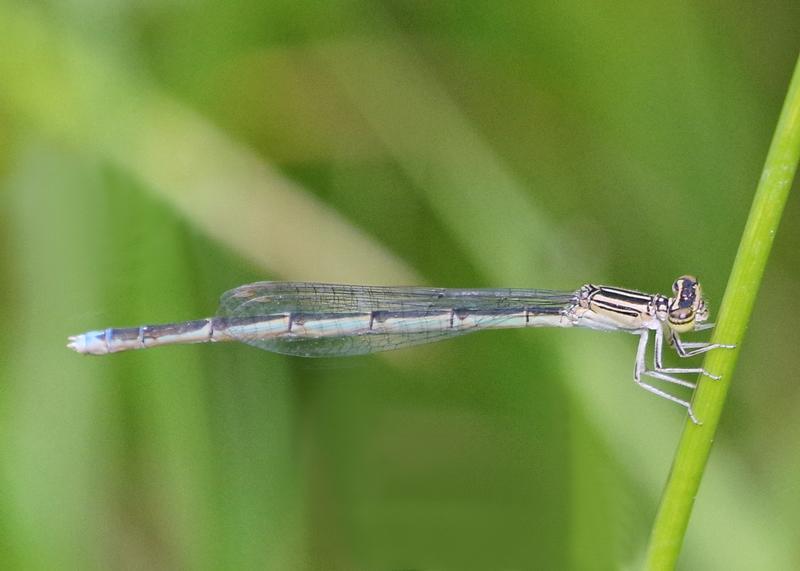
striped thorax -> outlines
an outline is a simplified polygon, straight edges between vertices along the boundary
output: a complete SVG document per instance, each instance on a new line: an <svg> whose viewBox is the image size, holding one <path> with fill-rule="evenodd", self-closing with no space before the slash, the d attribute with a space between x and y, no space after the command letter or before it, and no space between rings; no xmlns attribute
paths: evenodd
<svg viewBox="0 0 800 571"><path fill-rule="evenodd" d="M660 294L648 294L633 290L611 286L587 284L579 290L576 305L572 312L577 325L590 327L595 329L626 330L633 333L645 330L654 330L665 327L677 333L682 333L694 330L697 324L705 322L709 316L697 279L689 275L678 278L673 285L674 296L669 298Z"/></svg>

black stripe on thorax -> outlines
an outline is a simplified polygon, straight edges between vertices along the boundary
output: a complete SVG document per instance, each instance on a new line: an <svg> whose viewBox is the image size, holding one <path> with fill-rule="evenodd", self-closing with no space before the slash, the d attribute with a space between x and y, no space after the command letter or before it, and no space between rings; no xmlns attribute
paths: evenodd
<svg viewBox="0 0 800 571"><path fill-rule="evenodd" d="M592 304L604 309L617 313L633 317L637 317L643 314L643 312L632 308L630 306L617 304L603 300L593 299Z"/></svg>
<svg viewBox="0 0 800 571"><path fill-rule="evenodd" d="M597 286L595 291L591 292L590 295L592 296L600 294L604 296L618 301L649 302L652 300L653 296L636 291L606 286Z"/></svg>

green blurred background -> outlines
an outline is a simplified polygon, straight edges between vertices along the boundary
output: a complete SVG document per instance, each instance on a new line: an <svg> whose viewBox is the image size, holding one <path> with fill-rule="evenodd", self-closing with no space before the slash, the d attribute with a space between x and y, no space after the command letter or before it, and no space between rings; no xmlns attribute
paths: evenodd
<svg viewBox="0 0 800 571"><path fill-rule="evenodd" d="M96 328L197 318L215 313L218 294L247 281L278 279L477 287L504 286L573 289L588 280L665 293L680 273L696 273L717 308L799 46L800 5L792 0L693 3L262 1L0 1L0 310L0 558L5 569L605 569L638 567L686 412L633 386L634 337L578 330L500 331L377 356L327 360L296 359L231 345L177 347L98 358L81 357L63 348L68 335ZM797 376L800 205L795 194L788 205L681 559L684 569L787 569L800 567L800 423Z"/></svg>

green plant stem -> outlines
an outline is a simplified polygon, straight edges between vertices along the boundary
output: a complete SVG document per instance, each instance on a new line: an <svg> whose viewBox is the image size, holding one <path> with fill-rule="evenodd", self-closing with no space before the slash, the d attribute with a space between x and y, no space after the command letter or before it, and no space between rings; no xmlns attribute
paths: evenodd
<svg viewBox="0 0 800 571"><path fill-rule="evenodd" d="M721 381L703 380L696 391L693 403L694 413L704 424L697 426L688 421L681 438L651 534L646 560L646 569L658 570L675 568L694 502L707 461L746 327L759 289L766 263L800 158L800 59L798 59L783 108L775 131L721 306L713 341L738 345L736 350L717 350L709 353L704 364L706 370L722 376Z"/></svg>

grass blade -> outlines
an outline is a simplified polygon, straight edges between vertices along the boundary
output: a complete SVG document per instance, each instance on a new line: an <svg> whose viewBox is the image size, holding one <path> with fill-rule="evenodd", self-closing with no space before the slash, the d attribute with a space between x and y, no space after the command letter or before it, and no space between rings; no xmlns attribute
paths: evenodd
<svg viewBox="0 0 800 571"><path fill-rule="evenodd" d="M713 341L740 345L749 321L772 245L800 158L800 58L796 66L753 202L723 300ZM646 561L646 569L673 569L678 559L693 505L703 475L738 355L738 349L730 351L712 351L705 361L705 369L723 377L719 382L702 380L695 395L693 406L695 413L704 423L698 427L688 421L681 438L651 534Z"/></svg>

